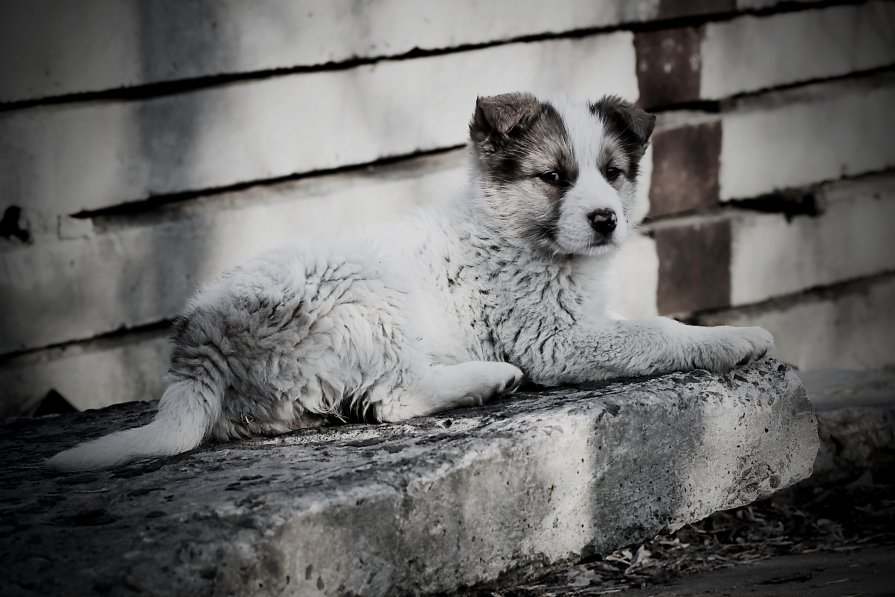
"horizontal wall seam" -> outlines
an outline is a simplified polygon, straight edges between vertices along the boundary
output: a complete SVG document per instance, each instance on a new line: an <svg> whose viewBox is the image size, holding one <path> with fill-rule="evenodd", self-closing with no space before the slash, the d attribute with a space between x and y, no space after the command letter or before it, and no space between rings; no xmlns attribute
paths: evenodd
<svg viewBox="0 0 895 597"><path fill-rule="evenodd" d="M56 343L41 347L37 347L8 353L0 355L0 368L12 364L22 364L33 359L39 359L47 353L59 353L73 347L79 347L89 349L94 348L99 349L126 342L143 335L170 330L173 320L169 319L164 319L154 322L132 326L125 326L112 331L104 332L91 337L78 338Z"/></svg>
<svg viewBox="0 0 895 597"><path fill-rule="evenodd" d="M741 305L707 309L695 310L686 314L669 314L669 316L676 316L681 315L680 319L686 322L693 322L701 317L729 313L740 313L746 315L758 313L770 309L782 309L798 305L807 299L822 300L834 300L841 297L861 293L873 285L895 279L895 268L870 275L842 280L830 284L808 287L797 292L773 297L762 301Z"/></svg>
<svg viewBox="0 0 895 597"><path fill-rule="evenodd" d="M796 12L814 11L836 6L865 4L871 0L856 2L852 0L824 0L807 5L797 2L785 2L769 8L749 9L658 19L642 22L623 22L615 25L567 30L558 32L525 35L478 43L472 43L442 48L422 49L418 48L394 55L379 55L315 64L265 69L241 73L226 73L156 82L122 87L7 102L0 102L0 113L54 105L99 101L134 101L168 96L235 83L267 79L296 74L340 71L387 62L396 62L472 51L518 43L575 39L623 31L636 33L730 21L742 16L754 16L763 17Z"/></svg>

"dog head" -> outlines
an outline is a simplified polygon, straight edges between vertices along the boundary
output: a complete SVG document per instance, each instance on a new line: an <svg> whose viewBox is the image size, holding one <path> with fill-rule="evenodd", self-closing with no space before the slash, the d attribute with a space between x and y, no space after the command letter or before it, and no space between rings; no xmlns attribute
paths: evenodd
<svg viewBox="0 0 895 597"><path fill-rule="evenodd" d="M522 240L553 254L564 255L602 255L620 245L630 233L633 214L638 213L635 194L639 165L655 123L654 116L615 96L607 96L595 102L578 104L568 101L542 101L527 93L511 93L490 97L479 97L470 126L471 143L480 194L488 214L505 235Z"/></svg>

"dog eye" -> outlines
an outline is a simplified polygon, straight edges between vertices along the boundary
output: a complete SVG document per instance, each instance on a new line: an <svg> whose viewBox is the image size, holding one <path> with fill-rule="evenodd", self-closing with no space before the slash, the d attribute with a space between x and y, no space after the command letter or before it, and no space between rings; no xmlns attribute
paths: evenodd
<svg viewBox="0 0 895 597"><path fill-rule="evenodd" d="M608 182L612 182L616 180L619 176L621 174L621 170L617 168L613 167L608 167L605 171L604 175Z"/></svg>
<svg viewBox="0 0 895 597"><path fill-rule="evenodd" d="M543 181L553 185L557 185L561 183L562 179L559 173L555 171L551 171L543 173L538 177Z"/></svg>

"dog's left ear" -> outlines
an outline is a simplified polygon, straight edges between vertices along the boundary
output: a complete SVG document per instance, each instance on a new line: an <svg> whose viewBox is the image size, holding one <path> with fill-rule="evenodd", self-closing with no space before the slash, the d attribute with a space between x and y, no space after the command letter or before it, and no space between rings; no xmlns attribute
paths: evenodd
<svg viewBox="0 0 895 597"><path fill-rule="evenodd" d="M633 142L645 149L655 125L656 116L645 111L631 103L617 96L605 96L597 102L590 104L591 112L598 116L611 131L626 140Z"/></svg>
<svg viewBox="0 0 895 597"><path fill-rule="evenodd" d="M528 115L534 113L539 105L539 101L532 94L516 92L486 97L478 97L474 114L470 124L470 135L473 142L483 145L488 149L492 149L516 126Z"/></svg>

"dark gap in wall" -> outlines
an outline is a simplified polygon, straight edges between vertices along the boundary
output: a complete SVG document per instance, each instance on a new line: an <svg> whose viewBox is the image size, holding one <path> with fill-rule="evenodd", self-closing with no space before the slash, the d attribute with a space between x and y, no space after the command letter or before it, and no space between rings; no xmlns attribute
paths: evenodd
<svg viewBox="0 0 895 597"><path fill-rule="evenodd" d="M0 113L40 106L103 100L117 101L139 100L172 95L231 83L264 79L294 74L347 70L352 68L384 62L399 61L464 52L517 43L525 43L565 39L574 39L619 31L641 32L700 25L711 22L724 22L744 15L761 16L816 9L842 5L861 4L866 2L851 0L823 0L807 5L801 2L786 2L773 7L755 10L728 10L676 17L667 17L643 23L625 23L609 26L577 29L555 33L545 33L520 36L486 42L466 44L445 48L422 49L416 48L402 54L352 58L341 61L318 64L266 69L241 73L226 73L142 84L120 88L76 93L0 103Z"/></svg>
<svg viewBox="0 0 895 597"><path fill-rule="evenodd" d="M689 101L657 105L646 105L642 107L651 113L659 113L675 111L687 111L702 112L712 114L716 114L721 112L721 101L717 100L695 100Z"/></svg>
<svg viewBox="0 0 895 597"><path fill-rule="evenodd" d="M20 219L21 217L21 207L13 205L6 208L0 221L0 237L11 239L15 238L24 243L30 242L30 233L27 229L22 227Z"/></svg>
<svg viewBox="0 0 895 597"><path fill-rule="evenodd" d="M818 195L819 187L815 186L804 189L788 190L769 194L749 199L739 199L727 201L730 206L740 210L783 214L789 222L796 216L804 215L814 217L825 213L825 201Z"/></svg>
<svg viewBox="0 0 895 597"><path fill-rule="evenodd" d="M12 360L53 350L60 350L71 346L95 343L102 345L112 344L121 339L131 335L142 334L167 330L171 327L171 320L164 320L133 326L123 326L117 329L89 337L69 340L44 346L15 351L0 355L0 366Z"/></svg>
<svg viewBox="0 0 895 597"><path fill-rule="evenodd" d="M74 218L114 218L124 216L132 216L149 212L161 207L183 202L200 197L207 197L245 190L250 188L273 185L338 174L349 173L378 168L385 168L416 159L450 153L466 145L453 145L445 147L408 154L383 158L373 161L281 176L255 180L229 185L175 193L155 195L142 200L128 202L113 206L94 210L85 210L70 215Z"/></svg>
<svg viewBox="0 0 895 597"><path fill-rule="evenodd" d="M698 208L667 214L656 216L646 216L640 225L644 227L652 234L655 229L655 225L661 226L672 226L685 219L704 216L706 220L712 220L717 219L723 215L728 210L726 205L722 204L718 204L709 208Z"/></svg>

